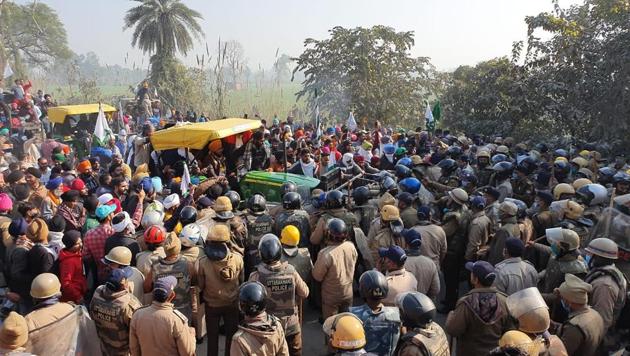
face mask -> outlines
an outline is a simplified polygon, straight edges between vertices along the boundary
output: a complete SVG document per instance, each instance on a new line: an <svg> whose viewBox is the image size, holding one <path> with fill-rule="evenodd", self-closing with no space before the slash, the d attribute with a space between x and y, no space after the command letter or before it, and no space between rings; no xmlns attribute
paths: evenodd
<svg viewBox="0 0 630 356"><path fill-rule="evenodd" d="M592 259L592 255L587 255L583 256L583 257L587 266L591 267L590 264L590 263Z"/></svg>
<svg viewBox="0 0 630 356"><path fill-rule="evenodd" d="M560 252L560 251L557 245L555 244L550 245L551 251L554 256L558 256Z"/></svg>
<svg viewBox="0 0 630 356"><path fill-rule="evenodd" d="M562 308L568 312L571 312L570 306L562 299L560 300L561 302Z"/></svg>

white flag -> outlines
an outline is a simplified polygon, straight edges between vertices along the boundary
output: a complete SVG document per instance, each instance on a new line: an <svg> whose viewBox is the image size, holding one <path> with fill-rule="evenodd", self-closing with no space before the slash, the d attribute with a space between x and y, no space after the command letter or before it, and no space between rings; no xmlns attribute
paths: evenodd
<svg viewBox="0 0 630 356"><path fill-rule="evenodd" d="M99 105L99 110L94 131L94 136L98 138L103 145L106 143L105 140L110 133L112 132L109 126L103 110L101 105Z"/></svg>
<svg viewBox="0 0 630 356"><path fill-rule="evenodd" d="M353 115L353 113L354 112L350 111L349 116L347 120L347 124L348 128L350 131L354 131L356 130L358 126L356 121Z"/></svg>
<svg viewBox="0 0 630 356"><path fill-rule="evenodd" d="M12 76L14 73L9 63L7 62L5 67L4 69L3 78L6 79Z"/></svg>
<svg viewBox="0 0 630 356"><path fill-rule="evenodd" d="M433 122L434 120L434 118L430 107L427 101L425 116L425 120L426 118L427 122Z"/></svg>
<svg viewBox="0 0 630 356"><path fill-rule="evenodd" d="M180 185L180 188L182 196L189 192L189 186L191 182L190 174L188 168L187 164L184 164L184 170Z"/></svg>

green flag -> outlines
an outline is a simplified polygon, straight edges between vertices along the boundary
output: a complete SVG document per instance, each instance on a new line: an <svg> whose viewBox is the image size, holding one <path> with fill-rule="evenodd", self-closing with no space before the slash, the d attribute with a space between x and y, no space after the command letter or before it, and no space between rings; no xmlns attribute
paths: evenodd
<svg viewBox="0 0 630 356"><path fill-rule="evenodd" d="M439 122L441 117L441 107L439 99L434 106L432 111L433 117L435 121Z"/></svg>

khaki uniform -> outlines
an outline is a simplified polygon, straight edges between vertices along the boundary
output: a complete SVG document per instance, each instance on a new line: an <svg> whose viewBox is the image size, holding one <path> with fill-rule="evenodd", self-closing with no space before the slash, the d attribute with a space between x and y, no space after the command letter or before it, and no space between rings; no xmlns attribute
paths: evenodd
<svg viewBox="0 0 630 356"><path fill-rule="evenodd" d="M567 321L562 324L557 333L558 337L562 340L567 350L569 356L577 355L582 356L593 356L597 355L597 349L604 337L605 331L603 320L599 313L587 306L583 310L571 312Z"/></svg>
<svg viewBox="0 0 630 356"><path fill-rule="evenodd" d="M188 326L188 321L186 317L175 309L173 303L162 303L154 302L150 305L139 309L132 316L130 328L130 350L132 356L151 355L167 355L190 356L195 355L196 346L194 329Z"/></svg>
<svg viewBox="0 0 630 356"><path fill-rule="evenodd" d="M507 296L493 288L475 288L458 300L456 309L448 314L445 326L446 332L457 339L456 355L486 355L497 346L499 340L504 333L513 327L506 303ZM489 308L490 304L494 308Z"/></svg>
<svg viewBox="0 0 630 356"><path fill-rule="evenodd" d="M302 339L298 308L299 302L298 298L303 300L309 296L309 288L292 266L286 262L279 262L272 265L261 264L257 266L257 270L250 275L249 281L258 281L266 287L268 299L267 300L266 311L279 319L285 333L288 345L292 355L301 353L302 345Z"/></svg>
<svg viewBox="0 0 630 356"><path fill-rule="evenodd" d="M520 230L515 217L511 217L507 219L502 221L502 225L500 229L496 232L491 242L490 243L487 257L487 261L493 265L495 265L500 262L505 258L503 254L505 246L505 242L508 237L513 237L520 238Z"/></svg>
<svg viewBox="0 0 630 356"><path fill-rule="evenodd" d="M71 304L62 302L59 302L49 306L37 308L25 316L25 317L29 332L46 326L62 319L74 311L75 306Z"/></svg>
<svg viewBox="0 0 630 356"><path fill-rule="evenodd" d="M330 209L323 213L317 222L313 231L310 236L310 241L312 245L322 245L322 247L327 245L327 243L324 239L324 234L328 220L334 218L338 218L344 221L348 229L348 233L350 234L353 227L357 226L358 223L355 215L344 208L340 208L336 209Z"/></svg>
<svg viewBox="0 0 630 356"><path fill-rule="evenodd" d="M152 265L160 258L165 258L165 253L163 247L160 246L153 251L143 251L137 254L136 259L136 266L144 276L148 275Z"/></svg>
<svg viewBox="0 0 630 356"><path fill-rule="evenodd" d="M105 286L101 285L96 290L90 304L90 315L94 321L99 338L101 342L101 348L103 355L110 356L124 356L129 355L129 329L132 316L134 312L142 306L139 300L132 294L125 290L113 292Z"/></svg>
<svg viewBox="0 0 630 356"><path fill-rule="evenodd" d="M403 222L404 228L409 229L415 226L420 222L417 216L417 210L412 207L408 207L400 211L400 217Z"/></svg>
<svg viewBox="0 0 630 356"><path fill-rule="evenodd" d="M396 306L396 299L398 295L402 293L416 291L417 289L418 283L416 279L413 274L408 271L404 268L394 271L390 271L386 273L386 278L389 290L387 295L382 301L384 305L389 306Z"/></svg>
<svg viewBox="0 0 630 356"><path fill-rule="evenodd" d="M504 293L508 296L523 289L533 287L537 287L538 281L538 273L532 264L527 261L523 261L521 257L513 257L508 258L496 265L495 270L496 277L493 286L499 291Z"/></svg>
<svg viewBox="0 0 630 356"><path fill-rule="evenodd" d="M417 281L417 291L426 295L433 299L436 298L440 291L440 285L438 269L437 268L431 259L425 256L421 255L419 251L412 250L407 252L407 259L404 265L405 269L415 277Z"/></svg>
<svg viewBox="0 0 630 356"><path fill-rule="evenodd" d="M492 234L497 231L500 227L500 221L498 213L499 203L500 202L496 201L484 207L484 211L487 217L491 220L492 224L492 231L491 229Z"/></svg>
<svg viewBox="0 0 630 356"><path fill-rule="evenodd" d="M248 356L252 355L261 356L288 356L289 352L285 338L284 331L278 319L264 312L254 318L246 318L243 325L239 325L239 330L233 335L229 356Z"/></svg>
<svg viewBox="0 0 630 356"><path fill-rule="evenodd" d="M548 262L546 269L542 272L541 272L544 277L542 287L540 291L542 293L552 293L554 289L559 287L564 281L564 276L568 273L573 274L581 278L587 274L587 267L581 258L570 254L558 258L551 257Z"/></svg>
<svg viewBox="0 0 630 356"><path fill-rule="evenodd" d="M379 248L388 248L389 246L396 245L404 247L400 236L395 236L392 232L387 223L382 222L380 216L372 221L367 238L368 244L372 257L373 261L375 261L377 269L382 270L382 267L380 261L381 259L378 252Z"/></svg>
<svg viewBox="0 0 630 356"><path fill-rule="evenodd" d="M352 286L355 267L358 256L357 250L352 243L348 241L344 241L326 247L319 252L318 257L313 269L313 278L317 281L321 282L322 298L322 310L324 319L337 313L347 311L352 303L353 293Z"/></svg>
<svg viewBox="0 0 630 356"><path fill-rule="evenodd" d="M205 312L203 303L200 299L198 287L196 286L190 286L190 292L192 303L196 308L193 308L194 312L192 314L192 324L194 325L196 333L196 338L199 339L205 335L205 317L204 319ZM189 248L182 248L181 252L181 256L185 258L188 262L193 264L194 268L194 274L197 275L198 260L204 255L203 250L198 246L194 246Z"/></svg>
<svg viewBox="0 0 630 356"><path fill-rule="evenodd" d="M223 224L228 226L230 230L230 240L228 245L232 251L240 254L241 256L245 256L245 243L248 235L247 226L244 222L238 215L232 218L227 220L220 220L216 218L214 220L214 224Z"/></svg>
<svg viewBox="0 0 630 356"><path fill-rule="evenodd" d="M413 229L420 233L422 237L421 254L430 258L435 264L439 271L441 269L441 263L445 258L447 251L447 242L446 235L442 227L434 224L420 222L420 225L415 226Z"/></svg>
<svg viewBox="0 0 630 356"><path fill-rule="evenodd" d="M519 220L518 225L519 225L521 240L525 243L534 239L535 239L535 233L532 221L528 218L524 218L523 220Z"/></svg>
<svg viewBox="0 0 630 356"><path fill-rule="evenodd" d="M466 247L465 258L468 261L475 261L481 257L480 254L487 245L490 235L492 226L492 222L486 215L484 211L480 211L473 214L468 233L468 242Z"/></svg>
<svg viewBox="0 0 630 356"><path fill-rule="evenodd" d="M243 280L244 261L240 254L229 251L223 260L212 260L205 255L198 261L198 285L201 295L201 299L205 304L205 309L208 340L208 355L218 355L219 326L220 320L224 320L226 337L224 349L229 350L232 335L237 331L239 313L238 304L238 292L240 284Z"/></svg>
<svg viewBox="0 0 630 356"><path fill-rule="evenodd" d="M467 234L470 218L469 210L464 206L445 214L442 226L445 232L447 240L447 255L444 261L445 299L445 303L448 308L453 308L457 301L459 290L460 273L464 266Z"/></svg>
<svg viewBox="0 0 630 356"><path fill-rule="evenodd" d="M589 299L592 308L599 313L603 320L605 329L607 330L614 326L624 306L628 301L625 300L627 288L627 284L623 274L613 265L601 267L590 270L584 281L592 285L593 289Z"/></svg>
<svg viewBox="0 0 630 356"><path fill-rule="evenodd" d="M432 322L425 328L415 328L410 330L404 335L400 339L395 355L398 356L450 356L448 339L443 329L436 322Z"/></svg>

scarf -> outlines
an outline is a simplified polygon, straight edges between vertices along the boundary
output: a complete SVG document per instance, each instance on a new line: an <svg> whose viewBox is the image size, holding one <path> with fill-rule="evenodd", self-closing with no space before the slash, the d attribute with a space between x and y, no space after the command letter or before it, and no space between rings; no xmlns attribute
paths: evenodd
<svg viewBox="0 0 630 356"><path fill-rule="evenodd" d="M314 176L315 168L315 164L312 160L307 164L300 160L301 169L302 169L304 175L309 177L313 177Z"/></svg>
<svg viewBox="0 0 630 356"><path fill-rule="evenodd" d="M54 192L49 190L47 195L50 199L53 202L54 206L59 206L61 202L60 197L57 197L54 193Z"/></svg>
<svg viewBox="0 0 630 356"><path fill-rule="evenodd" d="M35 310L49 306L51 306L60 302L59 297L60 296L53 296L55 297L48 298L44 300L41 301L34 306L33 310Z"/></svg>

